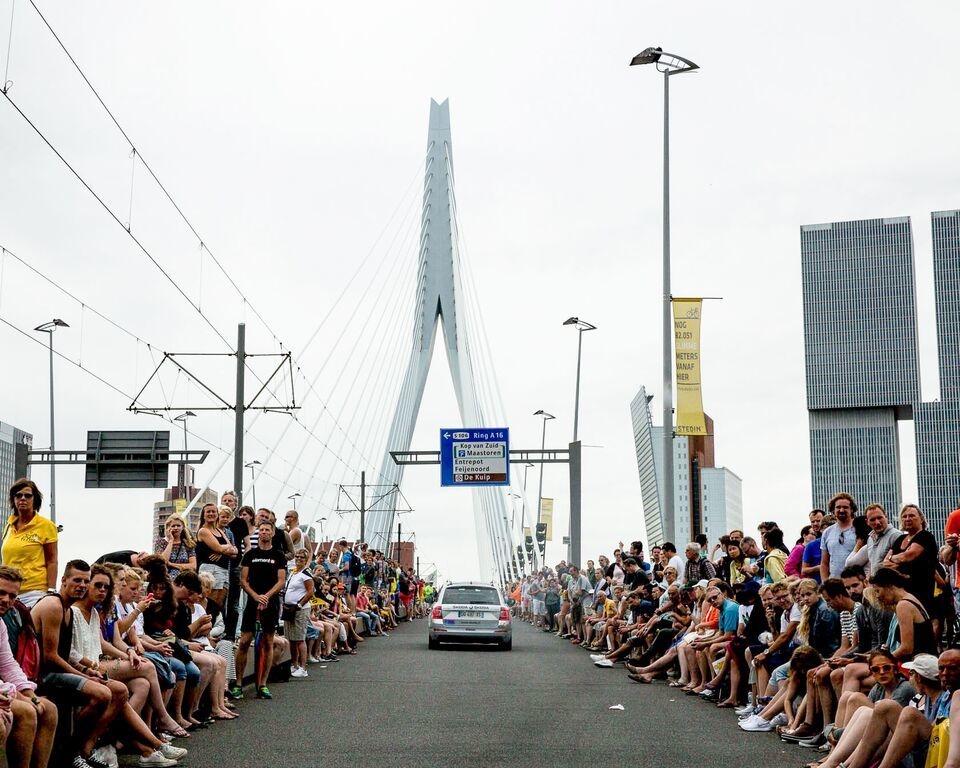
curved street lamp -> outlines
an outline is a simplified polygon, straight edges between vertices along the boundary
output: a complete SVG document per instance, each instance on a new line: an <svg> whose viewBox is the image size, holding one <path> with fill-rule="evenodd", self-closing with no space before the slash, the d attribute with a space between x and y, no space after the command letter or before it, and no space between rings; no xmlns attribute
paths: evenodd
<svg viewBox="0 0 960 768"><path fill-rule="evenodd" d="M673 401L672 327L671 308L670 211L669 122L669 80L670 76L698 70L699 66L690 60L676 54L665 52L659 47L648 47L635 56L630 62L631 66L654 64L664 76L663 145L663 253L662 364L664 390L663 405L663 430L664 434L663 451L663 518L665 535L672 535L675 523L674 510Z"/></svg>
<svg viewBox="0 0 960 768"><path fill-rule="evenodd" d="M578 438L578 427L580 384L582 341L582 336L584 332L595 330L598 327L577 317L570 317L562 324L565 326L575 326L578 332L578 347L576 379L573 442L577 442Z"/></svg>
<svg viewBox="0 0 960 768"><path fill-rule="evenodd" d="M53 335L57 328L70 328L69 324L59 318L55 318L36 327L34 331L48 333L49 349L49 386L50 408L50 449L51 453L50 476L50 521L56 524L56 509L55 454L55 428L54 405L54 366Z"/></svg>

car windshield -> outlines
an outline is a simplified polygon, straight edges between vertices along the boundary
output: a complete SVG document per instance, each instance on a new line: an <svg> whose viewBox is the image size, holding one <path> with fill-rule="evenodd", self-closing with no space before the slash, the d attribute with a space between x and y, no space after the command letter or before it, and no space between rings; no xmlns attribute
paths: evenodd
<svg viewBox="0 0 960 768"><path fill-rule="evenodd" d="M477 605L499 605L500 601L498 593L496 589L490 587L478 586L453 586L446 589L443 598L443 602Z"/></svg>

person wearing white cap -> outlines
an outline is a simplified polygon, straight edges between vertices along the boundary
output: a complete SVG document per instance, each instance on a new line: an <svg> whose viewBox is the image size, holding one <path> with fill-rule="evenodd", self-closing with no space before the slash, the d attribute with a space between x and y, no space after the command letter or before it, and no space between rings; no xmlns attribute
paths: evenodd
<svg viewBox="0 0 960 768"><path fill-rule="evenodd" d="M929 654L920 654L901 666L910 670L910 681L923 697L916 705L903 706L891 699L879 700L873 708L861 707L854 712L836 747L819 768L865 768L876 755L882 756L881 768L899 765L903 758L912 753L914 765L923 765L932 725L948 715L952 690L960 684L960 651L951 649L942 653L938 659ZM879 660L875 662L871 653L871 667L883 665Z"/></svg>

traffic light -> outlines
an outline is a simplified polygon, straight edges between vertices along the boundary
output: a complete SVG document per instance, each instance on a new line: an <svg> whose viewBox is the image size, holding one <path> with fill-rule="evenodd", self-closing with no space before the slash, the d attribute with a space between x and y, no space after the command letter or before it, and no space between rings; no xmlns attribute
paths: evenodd
<svg viewBox="0 0 960 768"><path fill-rule="evenodd" d="M527 556L528 561L532 563L533 561L534 548L533 545L533 538L530 534L525 537L525 545Z"/></svg>
<svg viewBox="0 0 960 768"><path fill-rule="evenodd" d="M540 552L543 557L545 550L547 527L546 523L536 523L536 536Z"/></svg>

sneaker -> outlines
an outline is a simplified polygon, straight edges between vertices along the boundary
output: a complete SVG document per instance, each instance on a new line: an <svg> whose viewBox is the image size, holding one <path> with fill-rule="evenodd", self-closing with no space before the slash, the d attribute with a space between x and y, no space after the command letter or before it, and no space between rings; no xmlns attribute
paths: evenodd
<svg viewBox="0 0 960 768"><path fill-rule="evenodd" d="M614 661L608 658L601 658L601 659L594 661L595 666L607 668L611 668L615 665Z"/></svg>
<svg viewBox="0 0 960 768"><path fill-rule="evenodd" d="M774 728L782 725L786 726L789 722L787 717L783 712L777 715L770 721Z"/></svg>
<svg viewBox="0 0 960 768"><path fill-rule="evenodd" d="M116 748L112 744L107 744L95 749L87 760L90 765L95 766L99 764L108 766L111 768L118 768L119 764Z"/></svg>
<svg viewBox="0 0 960 768"><path fill-rule="evenodd" d="M736 709L735 711L738 716L747 716L753 714L755 709L752 703L748 703L747 705L741 708Z"/></svg>
<svg viewBox="0 0 960 768"><path fill-rule="evenodd" d="M163 756L169 759L178 760L183 759L188 754L188 750L184 748L178 747L168 744L164 744L159 750Z"/></svg>
<svg viewBox="0 0 960 768"><path fill-rule="evenodd" d="M273 698L267 686L262 686L257 689L256 698L269 700Z"/></svg>
<svg viewBox="0 0 960 768"><path fill-rule="evenodd" d="M806 748L817 748L826 743L827 740L825 735L821 732L808 739L803 739L797 742L799 746Z"/></svg>
<svg viewBox="0 0 960 768"><path fill-rule="evenodd" d="M291 678L307 678L309 675L305 668L294 668L291 672Z"/></svg>
<svg viewBox="0 0 960 768"><path fill-rule="evenodd" d="M239 685L235 685L227 690L226 694L229 699L233 700L242 700L244 696L242 689Z"/></svg>
<svg viewBox="0 0 960 768"><path fill-rule="evenodd" d="M75 756L70 764L71 768L92 768L90 763L79 753L75 755Z"/></svg>
<svg viewBox="0 0 960 768"><path fill-rule="evenodd" d="M758 715L756 715L748 719L739 723L739 727L743 730L749 732L768 732L774 730L775 727L771 721L767 721Z"/></svg>
<svg viewBox="0 0 960 768"><path fill-rule="evenodd" d="M113 755L114 761L112 765L108 761L110 758L110 752L101 752L105 748L101 747L94 750L91 755L85 758L86 764L93 768L117 768L118 764L116 760L116 752L114 748Z"/></svg>
<svg viewBox="0 0 960 768"><path fill-rule="evenodd" d="M313 656L309 656L308 659L308 663L320 663L322 659Z"/></svg>
<svg viewBox="0 0 960 768"><path fill-rule="evenodd" d="M171 743L175 737L171 733L167 732L163 732L159 734L159 738L166 743Z"/></svg>
<svg viewBox="0 0 960 768"><path fill-rule="evenodd" d="M169 768L177 765L177 760L167 758L158 750L153 752L148 756L140 756L137 765L142 766L149 766L153 768Z"/></svg>
<svg viewBox="0 0 960 768"><path fill-rule="evenodd" d="M606 658L607 657L603 654L590 654L590 659L595 662Z"/></svg>

